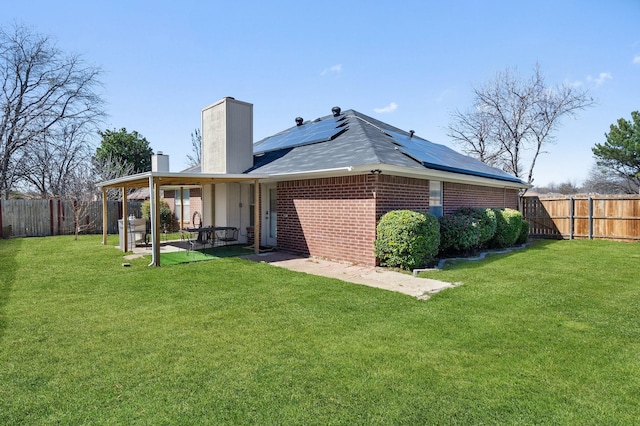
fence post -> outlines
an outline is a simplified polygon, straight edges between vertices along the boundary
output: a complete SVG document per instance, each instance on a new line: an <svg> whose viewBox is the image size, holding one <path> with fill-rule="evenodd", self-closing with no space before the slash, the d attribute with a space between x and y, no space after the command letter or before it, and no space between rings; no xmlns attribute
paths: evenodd
<svg viewBox="0 0 640 426"><path fill-rule="evenodd" d="M593 239L593 200L591 196L589 196L588 199L588 222L589 226L588 237L590 240Z"/></svg>
<svg viewBox="0 0 640 426"><path fill-rule="evenodd" d="M573 239L574 231L574 198L571 196L569 199L569 204L570 202L569 208L570 212L569 213L570 226L569 235L569 239L571 240Z"/></svg>

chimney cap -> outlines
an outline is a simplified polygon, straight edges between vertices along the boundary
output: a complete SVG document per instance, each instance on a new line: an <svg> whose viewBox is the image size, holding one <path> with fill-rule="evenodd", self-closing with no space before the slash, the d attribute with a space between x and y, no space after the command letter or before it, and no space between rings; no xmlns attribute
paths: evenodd
<svg viewBox="0 0 640 426"><path fill-rule="evenodd" d="M334 117L338 117L339 116L341 112L341 108L338 106L334 106L331 111L332 111Z"/></svg>
<svg viewBox="0 0 640 426"><path fill-rule="evenodd" d="M303 119L302 117L296 117L295 120L297 126L301 126L302 125L304 120Z"/></svg>
<svg viewBox="0 0 640 426"><path fill-rule="evenodd" d="M414 130L411 130L409 131L410 135L409 137L412 138L415 132Z"/></svg>

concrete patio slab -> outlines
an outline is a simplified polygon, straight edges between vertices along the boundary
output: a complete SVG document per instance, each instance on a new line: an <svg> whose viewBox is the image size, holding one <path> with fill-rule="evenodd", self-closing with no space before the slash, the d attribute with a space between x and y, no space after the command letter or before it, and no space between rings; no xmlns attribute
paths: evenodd
<svg viewBox="0 0 640 426"><path fill-rule="evenodd" d="M242 258L267 263L295 271L339 279L344 281L383 289L398 292L424 300L428 299L430 295L445 289L457 286L461 283L451 283L430 279L420 278L407 274L378 267L371 267L334 262L321 259L305 257L283 252L269 252L256 255L241 256Z"/></svg>

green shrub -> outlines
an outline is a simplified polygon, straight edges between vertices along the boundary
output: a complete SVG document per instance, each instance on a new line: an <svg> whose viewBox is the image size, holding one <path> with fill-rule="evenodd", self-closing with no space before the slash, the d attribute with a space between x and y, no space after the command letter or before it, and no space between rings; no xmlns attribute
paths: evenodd
<svg viewBox="0 0 640 426"><path fill-rule="evenodd" d="M494 236L490 243L491 247L502 248L509 247L514 245L520 233L522 226L522 215L519 211L508 208L504 209L494 209L496 214L497 224L496 231Z"/></svg>
<svg viewBox="0 0 640 426"><path fill-rule="evenodd" d="M382 216L377 226L377 234L375 244L375 253L382 266L398 267L407 270L427 265L437 254L440 240L440 233L438 219L430 213L423 213L406 210L396 210L389 212Z"/></svg>
<svg viewBox="0 0 640 426"><path fill-rule="evenodd" d="M523 244L527 242L528 240L530 229L530 223L524 220L522 222L522 227L519 235L516 241L516 244Z"/></svg>
<svg viewBox="0 0 640 426"><path fill-rule="evenodd" d="M450 215L445 215L439 218L440 230L440 253L451 252L465 252L474 249L480 245L480 225L478 220L473 216L462 214L454 214Z"/></svg>
<svg viewBox="0 0 640 426"><path fill-rule="evenodd" d="M168 204L165 200L160 200L160 227L169 231L173 230L174 226L174 220L173 215L170 208ZM145 220L150 221L150 200L145 200L141 207L142 212L142 216Z"/></svg>
<svg viewBox="0 0 640 426"><path fill-rule="evenodd" d="M478 223L480 236L479 246L485 245L492 239L495 234L497 223L496 214L494 210L490 208L472 208L466 207L457 210L454 214L461 214L469 216L475 219Z"/></svg>

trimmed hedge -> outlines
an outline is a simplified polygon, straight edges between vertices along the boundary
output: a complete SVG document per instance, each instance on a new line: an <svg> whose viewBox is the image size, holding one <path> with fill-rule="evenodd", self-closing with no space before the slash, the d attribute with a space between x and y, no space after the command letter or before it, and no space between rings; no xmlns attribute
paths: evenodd
<svg viewBox="0 0 640 426"><path fill-rule="evenodd" d="M486 245L495 235L497 224L496 214L494 210L490 208L475 208L465 207L457 210L453 214L462 214L474 218L478 223L480 233L479 240L479 246Z"/></svg>
<svg viewBox="0 0 640 426"><path fill-rule="evenodd" d="M375 253L382 266L397 267L408 270L427 265L437 254L440 241L440 232L438 219L430 213L424 213L407 210L393 210L382 216L377 226L377 234L375 244Z"/></svg>
<svg viewBox="0 0 640 426"><path fill-rule="evenodd" d="M516 241L517 244L524 244L528 241L530 229L530 225L528 221L524 220L522 222L522 227L519 235Z"/></svg>
<svg viewBox="0 0 640 426"><path fill-rule="evenodd" d="M519 211L508 208L504 209L493 209L496 214L497 224L496 231L494 236L490 243L491 247L504 248L514 245L520 234L523 220L522 215Z"/></svg>
<svg viewBox="0 0 640 426"><path fill-rule="evenodd" d="M440 228L440 253L451 252L465 252L480 246L481 227L479 222L474 216L463 214L454 214L450 215L445 215L439 218Z"/></svg>

